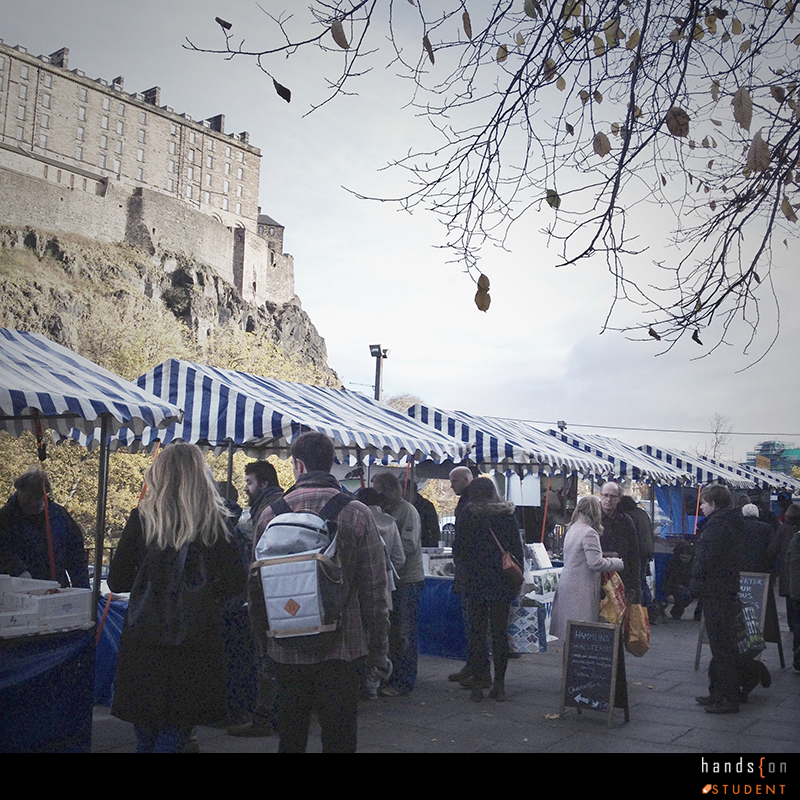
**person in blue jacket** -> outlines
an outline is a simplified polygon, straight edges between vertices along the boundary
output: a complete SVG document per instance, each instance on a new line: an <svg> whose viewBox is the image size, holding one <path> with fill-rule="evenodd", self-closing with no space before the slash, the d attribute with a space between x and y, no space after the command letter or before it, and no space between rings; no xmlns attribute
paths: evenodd
<svg viewBox="0 0 800 800"><path fill-rule="evenodd" d="M32 467L16 479L14 484L15 492L0 511L0 573L18 577L27 577L39 580L56 580L62 587L89 588L88 563L82 530L65 508L51 500L51 486L47 474L38 467ZM52 543L52 565L47 532L48 516Z"/></svg>

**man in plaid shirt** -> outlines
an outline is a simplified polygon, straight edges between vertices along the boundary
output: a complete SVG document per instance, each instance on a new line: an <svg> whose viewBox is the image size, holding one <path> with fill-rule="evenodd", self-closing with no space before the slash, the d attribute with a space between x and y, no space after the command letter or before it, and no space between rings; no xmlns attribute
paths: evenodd
<svg viewBox="0 0 800 800"><path fill-rule="evenodd" d="M296 648L285 641L269 638L266 653L274 661L278 686L278 718L279 752L306 752L311 713L316 711L322 732L323 752L355 752L357 737L357 706L361 674L365 665L388 671L388 632L389 626L386 557L381 538L369 508L357 501L350 501L337 516L338 550L346 583L352 591L333 640L316 647ZM318 512L342 488L330 472L334 459L333 441L323 433L311 432L300 435L292 445L291 455L296 484L285 493L284 498L293 511ZM254 543L258 541L275 512L267 505L256 524Z"/></svg>

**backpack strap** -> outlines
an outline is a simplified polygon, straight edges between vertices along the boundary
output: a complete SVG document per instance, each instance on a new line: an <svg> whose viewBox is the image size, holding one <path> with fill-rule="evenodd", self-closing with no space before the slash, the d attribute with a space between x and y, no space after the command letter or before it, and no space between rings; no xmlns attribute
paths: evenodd
<svg viewBox="0 0 800 800"><path fill-rule="evenodd" d="M281 514L292 513L292 509L284 498L283 495L272 502L270 506L275 516L277 516Z"/></svg>
<svg viewBox="0 0 800 800"><path fill-rule="evenodd" d="M351 495L344 492L340 492L332 497L318 513L319 516L327 522L334 519L345 506L355 498Z"/></svg>

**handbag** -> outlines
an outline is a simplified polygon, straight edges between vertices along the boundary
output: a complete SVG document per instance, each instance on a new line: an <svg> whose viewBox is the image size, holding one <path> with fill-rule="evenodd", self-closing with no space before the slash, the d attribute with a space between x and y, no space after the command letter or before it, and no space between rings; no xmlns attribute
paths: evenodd
<svg viewBox="0 0 800 800"><path fill-rule="evenodd" d="M625 647L633 656L642 657L649 649L650 627L648 612L645 607L640 604L629 604L626 609L624 624L624 641Z"/></svg>
<svg viewBox="0 0 800 800"><path fill-rule="evenodd" d="M622 580L618 573L602 573L601 595L599 614L600 618L611 624L617 624L623 621L626 607L625 590Z"/></svg>
<svg viewBox="0 0 800 800"><path fill-rule="evenodd" d="M522 567L514 556L508 551L503 548L493 530L489 530L502 555L502 568L504 576L518 588L523 584L524 578Z"/></svg>

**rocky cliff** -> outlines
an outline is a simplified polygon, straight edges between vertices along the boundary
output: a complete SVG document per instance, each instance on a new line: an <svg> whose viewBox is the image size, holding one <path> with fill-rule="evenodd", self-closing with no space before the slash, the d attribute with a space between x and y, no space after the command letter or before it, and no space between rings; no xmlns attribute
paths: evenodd
<svg viewBox="0 0 800 800"><path fill-rule="evenodd" d="M179 320L185 333L183 351L165 354L154 347L161 361L168 356L202 358L209 343L223 331L252 333L259 342L271 343L287 360L305 367L303 374L313 373L317 382L331 386L341 386L337 376L328 366L325 343L296 297L284 304L257 306L244 300L239 292L209 267L182 254L139 248L126 244L113 245L82 238L38 230L0 227L0 276L5 287L0 305L0 325L42 332L55 341L91 358L87 319L106 326L109 333L124 322L139 328L140 337L164 337L164 330Z"/></svg>

